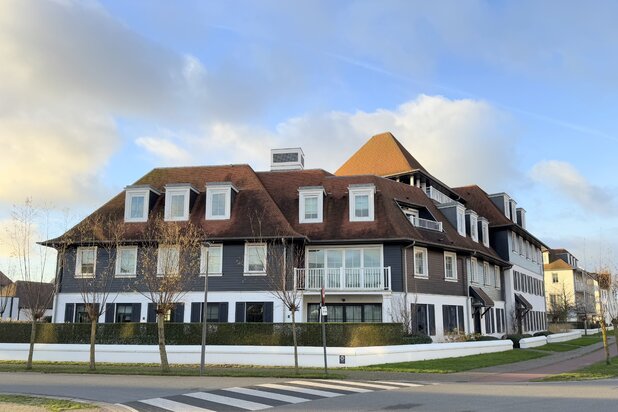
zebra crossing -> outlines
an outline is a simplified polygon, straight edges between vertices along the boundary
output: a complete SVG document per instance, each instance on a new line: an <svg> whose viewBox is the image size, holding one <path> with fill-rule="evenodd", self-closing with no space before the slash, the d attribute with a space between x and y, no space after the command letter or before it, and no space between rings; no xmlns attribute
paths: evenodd
<svg viewBox="0 0 618 412"><path fill-rule="evenodd" d="M284 405L297 404L325 398L331 398L361 393L417 387L422 385L417 383L382 381L309 380L294 380L285 382L260 384L248 387L234 387L208 391L203 391L130 402L118 405L140 412L220 412L253 411L262 410Z"/></svg>

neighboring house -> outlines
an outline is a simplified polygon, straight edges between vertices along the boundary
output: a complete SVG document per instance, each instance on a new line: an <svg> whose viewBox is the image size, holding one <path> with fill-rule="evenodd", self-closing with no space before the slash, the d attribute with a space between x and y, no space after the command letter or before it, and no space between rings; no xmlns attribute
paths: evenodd
<svg viewBox="0 0 618 412"><path fill-rule="evenodd" d="M0 312L2 312L1 319L16 321L27 321L31 320L31 302L43 302L47 303L46 308L41 319L51 321L53 306L52 308L53 283L45 283L25 281L16 281L4 286L0 292Z"/></svg>
<svg viewBox="0 0 618 412"><path fill-rule="evenodd" d="M570 309L566 321L577 321L585 318L594 319L598 316L600 300L598 285L594 275L580 267L578 259L565 249L547 249L542 252L545 272L545 283L548 312L556 312L556 308L563 307L568 300Z"/></svg>
<svg viewBox="0 0 618 412"><path fill-rule="evenodd" d="M304 322L318 322L321 288L325 289L329 322L387 322L411 319L411 328L441 341L452 331L501 335L507 332L508 299L505 279L512 265L492 246L489 219L466 206L467 200L430 175L392 136L372 138L367 144L376 167L408 169L395 178L382 170L354 174L351 166L368 164L362 148L334 175L321 169L303 170L304 158L301 149L272 150L270 172L257 172L247 165L164 168L155 169L124 190L91 215L109 217L125 226L122 248L109 253L95 241L87 244L70 243L59 272L54 322L78 322L86 320L78 282L85 276L97 276L112 258L117 264L113 286L113 300L99 320L103 322L155 321L154 307L137 289L143 290L141 261L147 252L143 240L147 224L160 215L167 220L192 222L204 232L203 242L211 242L209 261L209 322L289 322L291 316L273 294L270 276L271 257L286 244L288 286L302 291L302 302L297 318ZM200 322L203 297L203 277L194 272L194 282L167 318L179 322ZM83 223L66 234L44 244L56 247ZM533 330L540 330L545 327L539 322ZM541 244L530 236L535 246Z"/></svg>
<svg viewBox="0 0 618 412"><path fill-rule="evenodd" d="M13 282L0 270L0 319L9 320L17 317L19 311L17 301L15 297L11 295L12 291L9 287Z"/></svg>

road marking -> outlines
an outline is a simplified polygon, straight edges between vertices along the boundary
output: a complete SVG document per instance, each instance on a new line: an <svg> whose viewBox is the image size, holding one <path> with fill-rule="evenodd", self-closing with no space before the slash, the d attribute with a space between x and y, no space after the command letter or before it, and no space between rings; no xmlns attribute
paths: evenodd
<svg viewBox="0 0 618 412"><path fill-rule="evenodd" d="M230 397L223 396L210 393L202 392L197 392L193 393L188 393L183 396L188 396L208 401L236 407L248 410L260 410L269 408L273 407L271 405L263 404Z"/></svg>
<svg viewBox="0 0 618 412"><path fill-rule="evenodd" d="M233 388L227 388L223 390L243 394L270 399L277 400L294 404L299 403L310 401L310 399L292 396L269 392L252 389L248 388L235 387Z"/></svg>
<svg viewBox="0 0 618 412"><path fill-rule="evenodd" d="M152 399L142 400L138 402L143 403L157 407L166 409L175 412L216 412L211 410L190 405L162 398L154 398Z"/></svg>
<svg viewBox="0 0 618 412"><path fill-rule="evenodd" d="M346 391L359 393L363 393L372 392L372 390L368 389L356 388L348 386L336 385L310 381L292 381L288 383L297 384L309 386L319 387L329 389L341 390Z"/></svg>
<svg viewBox="0 0 618 412"><path fill-rule="evenodd" d="M284 385L274 384L262 384L257 386L259 386L268 388L277 389L295 392L304 393L312 395L320 396L328 398L342 396L343 394L325 391L305 388Z"/></svg>
<svg viewBox="0 0 618 412"><path fill-rule="evenodd" d="M332 380L318 379L318 381L328 382L359 386L376 389L382 389L386 390L397 389L400 387L389 385L389 386L382 384L378 384L362 382L352 381L336 380Z"/></svg>
<svg viewBox="0 0 618 412"><path fill-rule="evenodd" d="M424 385L419 384L404 382L400 382L382 381L371 381L377 383L381 383L391 385L395 385L403 387L419 387Z"/></svg>

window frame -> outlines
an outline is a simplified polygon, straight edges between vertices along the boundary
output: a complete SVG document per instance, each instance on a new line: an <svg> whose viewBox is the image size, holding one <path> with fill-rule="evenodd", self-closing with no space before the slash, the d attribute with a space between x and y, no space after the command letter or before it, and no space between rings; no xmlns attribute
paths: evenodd
<svg viewBox="0 0 618 412"><path fill-rule="evenodd" d="M452 252L446 252L445 250L444 255L444 279L447 281L453 282L457 282L458 280L457 260L457 256L456 253ZM449 277L448 275L447 268L447 258L452 258L452 262L453 262L452 268L453 276Z"/></svg>
<svg viewBox="0 0 618 412"><path fill-rule="evenodd" d="M483 219L480 220L481 222L482 242L485 247L489 247L489 224L487 220L483 218Z"/></svg>
<svg viewBox="0 0 618 412"><path fill-rule="evenodd" d="M180 245L159 245L157 252L157 276L162 277L168 275L177 275L180 270ZM167 273L162 271L162 267L161 267L163 263L161 257L162 259L161 251L162 249L173 250L177 250L178 259L178 263L176 271Z"/></svg>
<svg viewBox="0 0 618 412"><path fill-rule="evenodd" d="M148 219L150 189L133 189L125 188L125 206L124 221L129 223L134 222L146 222ZM142 214L142 216L137 218L131 217L132 205L132 200L137 197L143 197L144 199Z"/></svg>
<svg viewBox="0 0 618 412"><path fill-rule="evenodd" d="M478 273L477 275L478 269L478 262L476 258L475 257L471 257L469 261L469 281L472 283L478 284Z"/></svg>
<svg viewBox="0 0 618 412"><path fill-rule="evenodd" d="M236 194L238 191L232 183L226 182L220 183L212 183L206 184L206 189L205 200L206 198L205 217L206 220L229 220L231 217L232 189ZM217 194L223 194L225 200L224 215L213 215L213 209L212 211L213 202L212 197Z"/></svg>
<svg viewBox="0 0 618 412"><path fill-rule="evenodd" d="M492 281L490 280L494 277L493 270L490 277L490 266L488 262L483 262L483 284L486 286L492 286Z"/></svg>
<svg viewBox="0 0 618 412"><path fill-rule="evenodd" d="M190 198L192 189L191 186L182 185L180 186L165 186L165 193L164 218L165 221L187 221L189 218L190 210ZM172 205L171 200L173 196L177 196L182 194L183 198L183 216L171 216L172 209Z"/></svg>
<svg viewBox="0 0 618 412"><path fill-rule="evenodd" d="M349 222L366 222L375 220L375 197L374 195L376 190L374 184L369 185L351 186L348 188L349 194ZM356 198L362 196L368 196L368 216L356 216Z"/></svg>
<svg viewBox="0 0 618 412"><path fill-rule="evenodd" d="M463 205L459 204L456 206L456 210L457 230L458 234L464 237L466 237L465 216L465 208Z"/></svg>
<svg viewBox="0 0 618 412"><path fill-rule="evenodd" d="M320 188L299 188L299 223L303 224L314 223L323 223L323 212L324 194L324 190L321 186ZM312 198L317 197L317 216L314 218L306 218L306 202L307 198Z"/></svg>
<svg viewBox="0 0 618 412"><path fill-rule="evenodd" d="M498 265L494 265L494 284L495 288L500 288L502 287L501 276L501 269Z"/></svg>
<svg viewBox="0 0 618 412"><path fill-rule="evenodd" d="M210 258L210 250L214 248L220 249L219 266L220 270L217 272L212 272L210 269L210 262L209 264L208 277L218 277L223 276L223 244L213 244L209 246L202 245L200 248L200 271L199 276L204 277L206 273L206 267L205 250L209 248L209 260Z"/></svg>
<svg viewBox="0 0 618 412"><path fill-rule="evenodd" d="M76 252L75 271L74 278L94 278L96 275L97 260L98 254L97 246L89 246L85 247L84 246L76 248ZM94 254L93 265L93 270L92 274L84 274L82 271L82 252L87 250L93 250Z"/></svg>
<svg viewBox="0 0 618 412"><path fill-rule="evenodd" d="M552 284L556 284L559 283L559 274L556 272L552 272Z"/></svg>
<svg viewBox="0 0 618 412"><path fill-rule="evenodd" d="M244 272L243 271L244 276L266 276L267 274L268 249L266 243L252 243L248 242L245 243L244 254L243 268ZM262 263L263 263L263 270L253 271L249 270L248 254L249 248L253 247L259 247L263 248L264 259Z"/></svg>
<svg viewBox="0 0 618 412"><path fill-rule="evenodd" d="M138 246L119 246L116 250L115 275L115 277L120 278L130 278L138 276L137 275ZM126 251L135 251L135 259L132 272L128 273L120 273L121 265L121 253Z"/></svg>
<svg viewBox="0 0 618 412"><path fill-rule="evenodd" d="M427 248L419 247L414 246L413 251L414 278L419 278L426 279L429 277L428 264L428 252ZM423 256L423 269L424 273L417 273L417 253L420 252Z"/></svg>
<svg viewBox="0 0 618 412"><path fill-rule="evenodd" d="M470 237L473 241L478 242L478 216L475 212L471 211L466 211L466 215L470 216L469 217L470 235Z"/></svg>

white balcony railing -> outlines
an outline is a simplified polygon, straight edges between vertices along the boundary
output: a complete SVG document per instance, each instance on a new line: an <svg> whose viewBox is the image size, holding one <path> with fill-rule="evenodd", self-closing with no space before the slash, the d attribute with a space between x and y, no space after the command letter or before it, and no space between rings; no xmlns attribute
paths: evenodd
<svg viewBox="0 0 618 412"><path fill-rule="evenodd" d="M320 290L323 286L326 290L351 291L378 291L391 290L391 267L384 267L382 268L295 268L294 287L299 290Z"/></svg>
<svg viewBox="0 0 618 412"><path fill-rule="evenodd" d="M410 220L415 227L425 228L426 229L438 231L442 231L442 222L439 222L431 220L415 217L411 216Z"/></svg>
<svg viewBox="0 0 618 412"><path fill-rule="evenodd" d="M453 199L452 199L440 191L430 186L427 186L426 191L426 195L430 198L442 204L444 203L448 203L453 202Z"/></svg>

